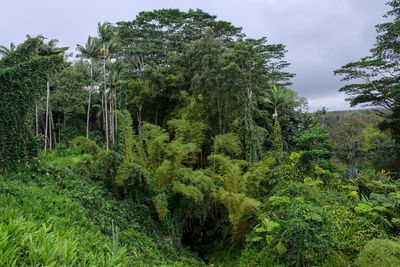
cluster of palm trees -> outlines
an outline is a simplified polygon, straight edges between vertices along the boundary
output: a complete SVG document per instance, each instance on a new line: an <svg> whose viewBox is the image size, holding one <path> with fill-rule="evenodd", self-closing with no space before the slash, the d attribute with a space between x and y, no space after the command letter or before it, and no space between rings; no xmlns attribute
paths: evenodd
<svg viewBox="0 0 400 267"><path fill-rule="evenodd" d="M101 95L101 99L103 119L103 124L105 129L106 149L108 151L110 146L110 142L114 144L116 137L117 121L117 117L114 111L117 109L117 85L122 82L119 78L122 69L122 65L114 56L113 52L117 45L117 35L115 29L111 23L106 22L102 24L98 22L98 37L93 37L89 36L85 46L77 45L78 57L86 59L89 61L90 71L89 94L87 112L86 137L89 138L90 122L91 99L94 92L94 82L95 84L93 73L94 62L100 63L102 60L103 84L97 87Z"/></svg>
<svg viewBox="0 0 400 267"><path fill-rule="evenodd" d="M114 51L117 46L117 34L114 26L110 23L107 22L103 23L98 23L97 37L93 37L89 36L87 41L84 46L78 44L76 49L80 53L76 56L89 61L90 71L89 92L87 110L86 137L89 138L92 97L93 93L97 92L101 94L102 116L103 125L105 132L105 145L107 150L109 150L110 144L115 142L117 125L117 117L115 113L117 106L117 87L122 81L119 79L122 68L122 63L116 59ZM54 126L51 109L49 101L50 97L50 82L48 81L46 87L46 112L44 126L44 150L51 149L53 143L57 142L56 137L52 138ZM37 38L38 42L37 52L38 56L47 56L59 54L64 54L68 49L68 47L57 47L58 39L52 39L46 42L46 38L41 35L34 37L27 35L27 39ZM16 51L16 47L12 42L9 47L4 46L0 46L0 57L8 56ZM38 103L36 100L35 107L35 128L36 136L39 136L39 118ZM102 82L95 78L94 71L94 67L100 65L102 62L102 70L97 69L98 73L102 72Z"/></svg>

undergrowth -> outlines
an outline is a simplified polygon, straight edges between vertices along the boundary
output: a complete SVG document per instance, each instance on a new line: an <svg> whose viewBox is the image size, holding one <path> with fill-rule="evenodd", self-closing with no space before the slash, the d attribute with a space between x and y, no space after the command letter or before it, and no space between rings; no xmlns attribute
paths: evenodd
<svg viewBox="0 0 400 267"><path fill-rule="evenodd" d="M63 152L55 151L57 160L52 160L52 154L42 155L18 172L11 172L0 175L0 266L190 266L198 266L203 264L193 253L184 248L168 229L168 225L161 225L153 219L153 215L146 205L126 200L120 200L107 189L103 181L94 181L83 176L81 170L78 166L83 164L90 158L90 154L79 154L69 149Z"/></svg>

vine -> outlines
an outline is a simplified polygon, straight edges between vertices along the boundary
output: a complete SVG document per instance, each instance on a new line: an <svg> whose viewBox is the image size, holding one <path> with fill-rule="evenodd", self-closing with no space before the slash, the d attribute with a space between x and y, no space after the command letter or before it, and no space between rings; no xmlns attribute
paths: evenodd
<svg viewBox="0 0 400 267"><path fill-rule="evenodd" d="M29 50L28 56L24 53L24 49L28 50L27 46L31 47L36 44L32 41L21 47L15 54L5 58L0 61L0 171L9 168L15 168L21 161L25 161L28 157L33 156L37 153L37 143L27 126L27 115L29 110L33 107L39 92L46 82L49 74L62 64L64 56L32 57L35 54Z"/></svg>

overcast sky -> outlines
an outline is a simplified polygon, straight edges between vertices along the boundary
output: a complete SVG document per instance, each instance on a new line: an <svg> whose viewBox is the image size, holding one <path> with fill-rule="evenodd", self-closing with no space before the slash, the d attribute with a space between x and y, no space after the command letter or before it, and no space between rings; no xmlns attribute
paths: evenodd
<svg viewBox="0 0 400 267"><path fill-rule="evenodd" d="M57 38L62 46L70 46L74 50L77 43L84 44L88 35L96 35L97 22L112 22L133 20L138 12L163 8L177 8L184 10L199 8L211 14L216 15L218 19L232 22L236 26L241 26L246 35L253 38L266 36L271 43L284 43L288 51L286 59L292 64L289 71L296 73L292 88L301 96L308 97L311 110L316 110L324 106L331 110L349 109L348 105L344 100L345 96L337 91L343 84L338 77L333 77L333 70L349 62L367 56L375 41L375 25L384 21L383 16L389 8L385 4L386 0L213 0L173 0L146 0L142 1L132 0L97 1L81 0L15 0L13 1L4 1L1 6L0 27L0 44L8 46L11 41L17 44L24 41L26 34L34 35L41 34L49 38Z"/></svg>

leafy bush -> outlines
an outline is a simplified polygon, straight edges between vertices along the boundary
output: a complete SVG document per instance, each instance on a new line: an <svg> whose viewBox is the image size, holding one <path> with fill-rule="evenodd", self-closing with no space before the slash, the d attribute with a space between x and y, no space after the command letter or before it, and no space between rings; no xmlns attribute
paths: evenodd
<svg viewBox="0 0 400 267"><path fill-rule="evenodd" d="M289 213L289 218L287 221L281 222L283 230L281 235L282 243L286 249L284 254L287 261L292 264L296 263L296 265L307 265L311 264L314 265L323 261L333 250L336 246L335 242L332 238L331 232L330 232L327 214L319 207L311 204L303 204L293 207Z"/></svg>
<svg viewBox="0 0 400 267"><path fill-rule="evenodd" d="M79 137L75 137L70 143L71 146L75 147L79 146L80 150L84 153L86 153L94 156L95 155L100 152L101 149L100 148L96 143L82 136L77 136Z"/></svg>

